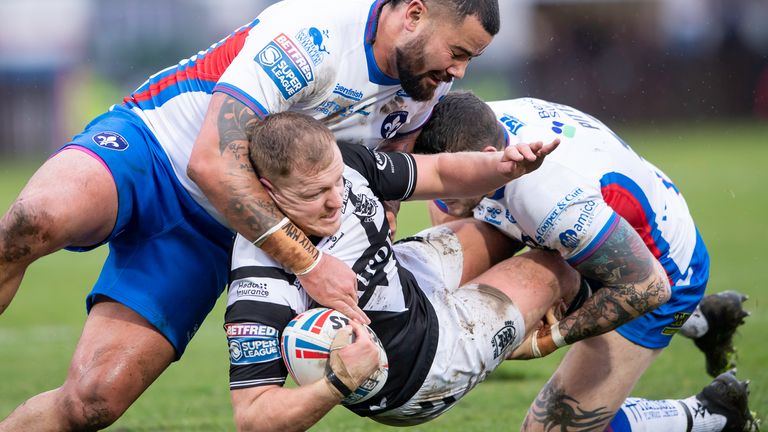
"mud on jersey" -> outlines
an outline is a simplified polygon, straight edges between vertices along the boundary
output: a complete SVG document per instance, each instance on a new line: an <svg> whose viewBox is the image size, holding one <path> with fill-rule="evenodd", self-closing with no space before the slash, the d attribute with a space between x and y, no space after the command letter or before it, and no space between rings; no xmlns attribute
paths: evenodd
<svg viewBox="0 0 768 432"><path fill-rule="evenodd" d="M626 143L601 122L589 115L568 106L531 98L523 98L489 103L503 127L510 143L544 141L560 138L561 144L543 163L539 169L508 184L483 200L475 210L475 217L496 226L510 236L531 246L556 250L574 266L583 261L603 243L617 223L620 216L629 222L641 236L647 246L663 265L672 284L707 275L692 275L691 264L706 259L704 248L696 249L697 232L684 198L666 175L636 154Z"/></svg>
<svg viewBox="0 0 768 432"><path fill-rule="evenodd" d="M384 74L374 61L372 46L381 0L324 0L320 8L315 0L283 0L264 10L256 19L209 48L156 74L124 100L124 104L143 120L168 155L176 175L195 200L221 222L226 223L193 181L187 177L186 171L193 144L201 127L212 93L224 92L247 106L261 119L271 113L290 111L302 112L323 121L341 139L374 148L383 139L417 130L428 118L437 99L449 90L451 84L441 83L432 101L416 102L403 92L399 81Z"/></svg>
<svg viewBox="0 0 768 432"><path fill-rule="evenodd" d="M395 256L382 200L403 200L411 196L416 180L416 169L412 156L404 153L376 153L355 144L341 144L345 164L344 177L345 186L340 230L333 235L319 240L317 247L348 264L358 275L359 304L372 321L371 326L384 345L390 359L397 358L398 362L391 362L387 383L376 396L360 404L348 408L361 415L375 414L403 404L419 389L432 363L436 344L427 342L437 340L438 330L437 318L431 304L417 285L413 274L399 265ZM230 345L230 385L232 389L272 384L282 385L288 372L279 356L279 336L282 330L295 315L316 306L293 276L267 255L239 235L234 246L225 325ZM243 346L251 348L246 353Z"/></svg>

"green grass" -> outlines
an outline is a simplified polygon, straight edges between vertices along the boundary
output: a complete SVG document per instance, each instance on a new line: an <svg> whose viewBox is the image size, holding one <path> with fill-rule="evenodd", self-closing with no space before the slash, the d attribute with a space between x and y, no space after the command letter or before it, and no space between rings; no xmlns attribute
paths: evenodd
<svg viewBox="0 0 768 432"><path fill-rule="evenodd" d="M670 175L684 193L710 251L713 264L709 292L737 289L751 295L746 305L753 313L736 339L740 354L739 377L752 379L751 408L768 414L768 348L762 345L768 327L766 274L762 272L768 241L768 192L768 124L737 122L620 131L635 149ZM97 276L106 251L99 250L84 254L61 252L36 262L28 271L18 295L0 322L0 418L28 397L61 384L85 317L83 298ZM121 431L195 430L200 431L233 430L227 385L228 355L221 325L224 307L221 300L190 346L183 360L173 365L110 430ZM453 409L435 421L414 430L467 431L516 430L528 406L563 354L558 352L550 358L528 362L508 362ZM639 382L633 395L651 398L681 398L697 392L711 380L704 373L703 358L689 340L677 338ZM0 161L0 208L4 211L36 167L32 163ZM314 428L320 431L373 431L390 429L337 408ZM408 235L426 226L427 220L422 204L405 204L399 219L399 235Z"/></svg>

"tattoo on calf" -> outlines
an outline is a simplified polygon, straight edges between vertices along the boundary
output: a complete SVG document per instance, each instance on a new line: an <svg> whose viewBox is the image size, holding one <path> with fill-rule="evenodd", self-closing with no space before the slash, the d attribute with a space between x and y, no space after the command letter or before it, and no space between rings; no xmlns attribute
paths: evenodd
<svg viewBox="0 0 768 432"><path fill-rule="evenodd" d="M600 407L591 410L585 409L577 399L566 394L564 389L556 384L554 379L547 383L535 400L525 420L526 427L532 421L542 424L545 431L557 430L564 431L577 431L600 430L613 417L614 413L609 411L606 407Z"/></svg>

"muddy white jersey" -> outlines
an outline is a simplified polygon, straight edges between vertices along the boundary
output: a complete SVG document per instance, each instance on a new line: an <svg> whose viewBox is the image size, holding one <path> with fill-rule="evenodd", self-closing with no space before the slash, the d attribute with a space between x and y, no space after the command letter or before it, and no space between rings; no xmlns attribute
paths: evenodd
<svg viewBox="0 0 768 432"><path fill-rule="evenodd" d="M413 273L400 264L395 254L382 200L406 200L413 192L417 174L413 156L403 153L377 153L355 144L340 144L345 166L343 177L345 186L339 230L331 236L316 240L318 249L343 261L357 274L359 305L372 320L371 327L385 346L388 355L402 360L390 366L387 383L377 395L365 403L349 408L362 415L403 404L418 390L430 368L436 347L438 324L435 312ZM293 274L289 273L263 251L238 235L234 243L226 316L227 326L259 328L273 336L272 343L277 347L278 335L293 317L317 305L308 295ZM243 356L239 350L233 355L231 351L230 384L232 389L283 383L288 373L276 350Z"/></svg>
<svg viewBox="0 0 768 432"><path fill-rule="evenodd" d="M662 263L672 283L683 282L691 277L690 264L700 258L696 256L697 232L683 196L665 174L639 156L620 138L601 122L589 115L568 106L531 98L523 98L489 103L507 135L509 143L561 140L560 146L546 159L538 170L511 182L483 200L475 210L475 217L496 226L510 236L530 246L555 250L574 266L586 259L602 244L622 217L634 227L651 251Z"/></svg>
<svg viewBox="0 0 768 432"><path fill-rule="evenodd" d="M324 122L341 139L374 148L384 139L415 131L427 120L437 99L449 90L450 84L442 82L431 101L419 102L412 99L403 91L398 80L384 74L375 62L372 50L381 0L284 0L265 9L256 19L209 48L153 76L125 100L124 104L144 121L168 156L178 179L196 201L220 222L226 223L193 181L187 177L186 170L191 152L213 92L223 92L243 103L261 118L273 113L285 111L303 112Z"/></svg>

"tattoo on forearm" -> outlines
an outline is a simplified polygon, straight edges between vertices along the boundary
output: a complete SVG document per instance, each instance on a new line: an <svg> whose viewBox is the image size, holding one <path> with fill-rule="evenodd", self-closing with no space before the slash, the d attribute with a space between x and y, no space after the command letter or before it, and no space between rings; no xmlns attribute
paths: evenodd
<svg viewBox="0 0 768 432"><path fill-rule="evenodd" d="M282 227L282 229L288 237L295 241L298 241L301 248L315 259L316 259L319 254L319 250L314 246L306 235L297 227L293 223L289 223Z"/></svg>
<svg viewBox="0 0 768 432"><path fill-rule="evenodd" d="M615 415L604 406L589 410L582 406L579 400L565 393L565 389L555 383L558 378L553 378L545 386L537 397L530 409L523 425L527 426L532 422L541 423L545 431L557 430L562 431L582 431L601 430L610 420Z"/></svg>
<svg viewBox="0 0 768 432"><path fill-rule="evenodd" d="M622 219L603 245L598 248L595 253L577 267L581 274L604 283L604 288L599 290L575 313L561 321L561 329L565 331L565 340L570 343L609 331L651 310L661 303L666 292L664 282L652 277L658 264L642 240L628 223Z"/></svg>
<svg viewBox="0 0 768 432"><path fill-rule="evenodd" d="M233 161L229 175L224 186L227 192L227 211L230 217L238 217L240 225L236 224L239 230L248 229L243 234L257 236L264 232L276 223L282 216L276 206L266 193L258 194L254 192L254 184L257 180L254 169L249 158L249 131L260 121L253 111L232 97L227 97L222 104L217 121L219 137L219 146L221 155L227 158L231 157Z"/></svg>
<svg viewBox="0 0 768 432"><path fill-rule="evenodd" d="M218 120L219 141L220 151L222 155L228 150L232 153L236 160L241 160L243 157L246 162L241 165L248 165L248 169L252 169L248 160L248 130L254 126L259 120L253 111L232 97L227 97L220 109Z"/></svg>

